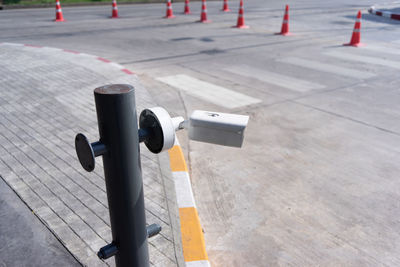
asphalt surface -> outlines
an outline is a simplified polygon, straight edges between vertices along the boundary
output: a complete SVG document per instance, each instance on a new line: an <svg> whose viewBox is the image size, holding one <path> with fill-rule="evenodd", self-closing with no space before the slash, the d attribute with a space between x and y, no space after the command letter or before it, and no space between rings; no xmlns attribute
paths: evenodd
<svg viewBox="0 0 400 267"><path fill-rule="evenodd" d="M173 4L176 19L164 20L165 6L156 4L128 6L118 6L122 19L110 20L111 7L62 8L67 22L59 24L51 23L55 10L47 9L6 11L0 18L0 41L28 43L71 49L106 57L135 71L158 104L164 106L174 115L189 115L194 108L251 115L242 150L187 141L185 133L179 134L185 149L191 172L193 188L204 231L211 264L223 266L260 266L283 265L308 266L396 266L400 264L399 205L400 114L398 93L400 48L399 22L367 13L367 9L377 2L367 1L290 1L290 29L294 35L286 37L273 34L280 30L285 4L274 1L249 0L245 2L245 20L251 29L243 30L231 28L236 22L238 1L229 1L232 13L221 13L222 2L208 2L208 16L213 22L209 24L196 23L200 14L200 2L191 2L192 16L182 16L183 3ZM223 105L231 96L216 94L214 99L189 90L168 85L158 78L167 77L178 83L178 73L260 100L255 104L230 109ZM350 39L358 9L363 11L361 40L367 45L362 48L342 47Z"/></svg>

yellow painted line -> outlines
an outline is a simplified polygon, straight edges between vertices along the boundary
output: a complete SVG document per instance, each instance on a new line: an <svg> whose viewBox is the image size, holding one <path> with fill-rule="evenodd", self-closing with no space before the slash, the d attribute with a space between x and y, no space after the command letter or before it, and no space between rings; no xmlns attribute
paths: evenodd
<svg viewBox="0 0 400 267"><path fill-rule="evenodd" d="M195 204L194 200L187 167L182 150L177 139L176 140L175 146L168 151L170 159L170 165L174 180L180 219L181 229L182 246L184 259L187 267L210 267L210 265L205 247L205 243L204 236Z"/></svg>
<svg viewBox="0 0 400 267"><path fill-rule="evenodd" d="M170 158L170 165L172 172L183 171L188 171L184 157L183 153L180 147L181 146L175 145L168 151Z"/></svg>
<svg viewBox="0 0 400 267"><path fill-rule="evenodd" d="M192 261L208 260L207 253L205 249L205 243L203 234L198 215L196 208L192 207L185 208L180 208L179 211L181 226L182 239L183 253L185 262Z"/></svg>

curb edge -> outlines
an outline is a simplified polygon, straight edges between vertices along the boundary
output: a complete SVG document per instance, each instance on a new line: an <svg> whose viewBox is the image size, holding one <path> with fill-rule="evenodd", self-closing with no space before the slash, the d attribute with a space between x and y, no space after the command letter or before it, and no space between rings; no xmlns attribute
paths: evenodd
<svg viewBox="0 0 400 267"><path fill-rule="evenodd" d="M205 246L205 242L203 232L195 203L191 186L190 176L187 167L182 150L182 149L176 136L175 137L175 145L168 152L170 160L170 166L174 182L181 227L181 235L184 260L187 267L209 267L211 266L209 262Z"/></svg>

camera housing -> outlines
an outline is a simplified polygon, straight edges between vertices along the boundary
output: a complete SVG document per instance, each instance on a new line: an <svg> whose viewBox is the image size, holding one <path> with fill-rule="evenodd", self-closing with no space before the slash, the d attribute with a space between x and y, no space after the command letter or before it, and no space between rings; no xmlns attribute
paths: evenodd
<svg viewBox="0 0 400 267"><path fill-rule="evenodd" d="M247 125L249 117L248 116L224 113L213 112L200 110L195 110L189 118L189 138L192 140L226 146L237 147L241 147L244 139L244 131Z"/></svg>

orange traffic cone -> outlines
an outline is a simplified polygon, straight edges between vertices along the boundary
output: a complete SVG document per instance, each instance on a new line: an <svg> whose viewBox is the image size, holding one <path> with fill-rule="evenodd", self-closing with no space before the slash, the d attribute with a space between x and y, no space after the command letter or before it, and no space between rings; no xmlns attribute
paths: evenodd
<svg viewBox="0 0 400 267"><path fill-rule="evenodd" d="M64 20L61 7L59 0L56 0L56 16L55 20L56 22L60 22L64 21Z"/></svg>
<svg viewBox="0 0 400 267"><path fill-rule="evenodd" d="M282 32L276 34L285 35L291 35L291 33L289 31L289 5L286 5L283 21L281 31Z"/></svg>
<svg viewBox="0 0 400 267"><path fill-rule="evenodd" d="M222 11L225 12L230 12L231 10L229 8L228 4L228 0L224 0L223 4L223 8Z"/></svg>
<svg viewBox="0 0 400 267"><path fill-rule="evenodd" d="M174 14L173 16L172 3L171 5L171 0L167 0L167 9L165 18L175 18Z"/></svg>
<svg viewBox="0 0 400 267"><path fill-rule="evenodd" d="M207 19L207 7L206 0L202 0L202 4L201 17L199 22L206 23L210 23L211 21Z"/></svg>
<svg viewBox="0 0 400 267"><path fill-rule="evenodd" d="M365 45L360 42L361 36L360 32L361 28L361 11L358 11L358 12L354 28L352 36L350 43L344 44L346 46L353 46L357 47Z"/></svg>
<svg viewBox="0 0 400 267"><path fill-rule="evenodd" d="M189 6L189 0L185 0L184 14L191 14Z"/></svg>
<svg viewBox="0 0 400 267"><path fill-rule="evenodd" d="M118 13L118 9L116 0L113 0L112 3L112 14L111 18L119 18Z"/></svg>
<svg viewBox="0 0 400 267"><path fill-rule="evenodd" d="M249 28L249 26L245 25L244 17L243 0L240 0L240 4L238 16L237 25L233 27L240 28Z"/></svg>

